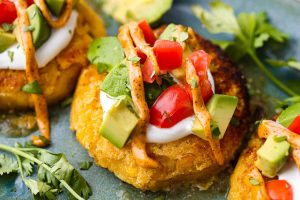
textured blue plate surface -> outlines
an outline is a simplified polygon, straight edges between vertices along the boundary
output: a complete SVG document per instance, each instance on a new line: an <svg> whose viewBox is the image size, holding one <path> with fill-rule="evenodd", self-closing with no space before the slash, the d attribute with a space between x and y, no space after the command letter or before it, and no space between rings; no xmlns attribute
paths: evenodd
<svg viewBox="0 0 300 200"><path fill-rule="evenodd" d="M92 187L93 195L90 199L153 199L161 196L167 199L225 199L227 188L228 190L228 172L222 173L216 184L207 191L201 191L195 188L185 189L181 191L175 191L164 193L144 193L119 180L111 172L94 165L87 171L81 171L81 173L88 181ZM289 34L291 38L289 42L282 47L280 52L275 54L281 58L285 58L294 57L300 60L300 2L295 0L226 0L225 2L233 6L237 12L251 12L266 11L271 21L275 26ZM53 143L49 149L55 152L63 152L74 166L78 168L78 162L88 160L92 160L76 140L74 134L69 129L69 108L61 108L57 107L52 109L51 116L52 139ZM276 98L283 98L286 96L274 86L269 81L252 63L246 60L240 63L241 68L251 85L249 91L252 97L252 104L257 104L265 108L267 117L273 114L273 108ZM200 23L192 14L190 8L190 4L197 3L207 7L208 1L202 0L179 0L174 3L172 8L163 18L159 23L178 23L193 27L198 32L207 38L219 38L223 36L213 36L203 29ZM0 200L13 199L23 200L32 198L30 193L24 185L19 177L14 175L0 177ZM276 70L276 74L288 83L297 82L299 83L294 89L300 90L300 73L289 69ZM116 34L118 24L106 16L104 16L109 34ZM22 142L30 139L28 138L4 138L0 132L0 143L12 145L16 142ZM101 12L99 6L94 2L91 3L97 11ZM58 199L68 199L63 194ZM265 52L270 55L267 49Z"/></svg>

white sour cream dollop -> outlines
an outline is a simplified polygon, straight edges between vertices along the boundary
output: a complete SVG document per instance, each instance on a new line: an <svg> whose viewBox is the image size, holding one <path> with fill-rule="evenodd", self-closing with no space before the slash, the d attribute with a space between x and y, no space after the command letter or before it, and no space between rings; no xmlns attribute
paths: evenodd
<svg viewBox="0 0 300 200"><path fill-rule="evenodd" d="M281 180L285 180L289 182L292 187L293 191L293 200L300 200L300 172L293 160L289 159L288 161L280 172L279 171L278 178Z"/></svg>
<svg viewBox="0 0 300 200"><path fill-rule="evenodd" d="M195 116L191 116L184 119L179 122L173 126L169 128L163 128L157 127L149 123L147 127L146 140L149 143L166 143L178 140L192 134L192 127ZM102 91L100 91L100 101L103 111L103 118L110 109L116 101L116 100L109 96L109 95ZM208 77L210 82L212 86L213 91L215 94L215 85L213 77L210 71L208 69ZM176 78L174 81L177 82Z"/></svg>
<svg viewBox="0 0 300 200"><path fill-rule="evenodd" d="M78 15L77 11L73 10L71 14L70 18L64 27L57 29L52 29L51 35L47 41L36 51L36 58L39 69L45 66L59 54L71 41L76 27ZM16 43L0 54L0 69L25 70L26 58L23 50L20 45ZM9 54L14 56L10 58Z"/></svg>

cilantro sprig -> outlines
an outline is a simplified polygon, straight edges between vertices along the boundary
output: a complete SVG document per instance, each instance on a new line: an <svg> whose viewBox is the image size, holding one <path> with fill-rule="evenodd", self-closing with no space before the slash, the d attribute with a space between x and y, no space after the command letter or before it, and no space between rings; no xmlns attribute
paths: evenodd
<svg viewBox="0 0 300 200"><path fill-rule="evenodd" d="M298 94L283 83L283 82L273 75L259 58L257 54L257 50L265 45L267 41L272 40L279 43L283 43L288 37L285 33L283 33L273 26L267 21L267 17L264 12L256 13L240 13L239 15L235 16L233 8L226 4L218 1L210 3L211 11L208 11L198 5L192 6L192 9L197 18L201 21L203 25L209 32L214 34L223 33L234 36L233 40L213 41L217 44L229 54L229 56L235 60L239 60L247 55L251 57L256 64L266 75L270 80L286 93L291 96L295 96Z"/></svg>
<svg viewBox="0 0 300 200"><path fill-rule="evenodd" d="M35 198L55 200L56 199L56 195L64 189L68 192L71 199L83 200L88 198L92 193L89 185L76 169L71 165L63 154L59 154L53 153L47 150L34 147L24 147L19 145L15 147L0 144L0 150L8 152L16 156L16 160L13 159L5 154L0 154L0 175L19 172L24 183L30 190ZM36 165L38 169L37 174L37 181L27 176L32 175L34 165Z"/></svg>

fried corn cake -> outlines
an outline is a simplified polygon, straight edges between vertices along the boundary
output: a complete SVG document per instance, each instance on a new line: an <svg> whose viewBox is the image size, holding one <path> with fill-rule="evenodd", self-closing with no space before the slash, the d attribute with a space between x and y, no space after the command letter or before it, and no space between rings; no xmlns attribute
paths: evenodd
<svg viewBox="0 0 300 200"><path fill-rule="evenodd" d="M101 20L89 7L84 1L79 1L77 7L79 15L77 22L77 24L73 38L67 47L47 65L39 70L41 79L40 81L42 89L46 97L48 104L54 104L62 100L71 94L73 91L82 68L86 67L88 64L86 53L90 42L95 38L105 35L105 29ZM18 110L30 108L34 107L30 94L21 91L21 87L27 83L25 72L24 70L20 70L0 69L0 110Z"/></svg>
<svg viewBox="0 0 300 200"><path fill-rule="evenodd" d="M197 41L189 41L199 43L201 48L212 56L212 64L210 69L213 75L216 87L216 93L226 94L236 96L240 99L234 117L239 121L239 125L229 125L224 138L221 141L221 147L225 160L225 164L221 166L217 164L208 142L197 137L198 136L191 135L173 142L162 144L147 144L147 150L149 155L160 163L162 167L155 169L144 168L135 162L131 149L131 144L130 140L124 148L119 149L104 138L100 136L99 129L101 125L103 112L100 103L99 95L100 91L100 86L105 77L105 74L98 74L97 70L92 66L83 70L78 82L73 100L71 112L71 129L75 131L78 140L88 151L91 156L95 159L96 163L112 172L120 179L144 191L148 190L155 191L173 188L183 184L190 184L207 179L224 169L233 158L244 136L248 129L249 110L248 97L244 78L240 72L232 62L224 55L220 49L209 41L197 35ZM158 35L162 32L163 28L157 30ZM189 45L196 50L194 45Z"/></svg>

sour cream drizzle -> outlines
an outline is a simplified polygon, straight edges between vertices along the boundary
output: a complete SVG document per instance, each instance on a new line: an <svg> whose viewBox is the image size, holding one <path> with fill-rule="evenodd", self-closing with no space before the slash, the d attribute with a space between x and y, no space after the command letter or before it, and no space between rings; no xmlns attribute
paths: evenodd
<svg viewBox="0 0 300 200"><path fill-rule="evenodd" d="M192 116L184 119L179 122L173 126L169 128L160 128L150 124L150 122L147 126L146 141L149 143L157 143L159 144L172 142L185 137L192 134L192 127L195 117L196 116ZM116 100L111 97L107 94L101 90L100 95L100 102L102 107L103 113L103 118L110 109L116 101ZM208 71L208 77L213 89L213 92L215 92L215 86L214 82L213 77L210 71Z"/></svg>
<svg viewBox="0 0 300 200"><path fill-rule="evenodd" d="M56 29L52 29L51 35L47 41L36 51L35 55L38 66L40 68L44 67L52 60L69 44L73 37L77 22L78 14L77 10L73 10L69 19L67 23L61 28ZM26 60L25 56L24 51L19 44L14 44L4 52L0 53L0 69L25 70ZM9 52L13 52L13 60L8 56Z"/></svg>

